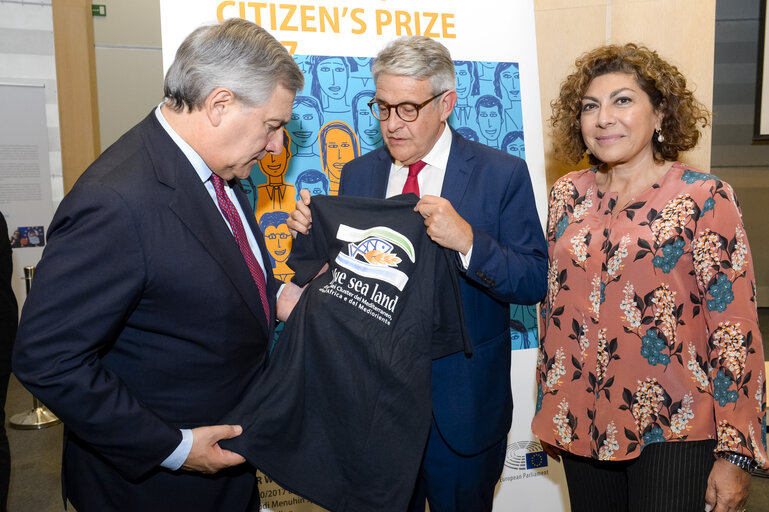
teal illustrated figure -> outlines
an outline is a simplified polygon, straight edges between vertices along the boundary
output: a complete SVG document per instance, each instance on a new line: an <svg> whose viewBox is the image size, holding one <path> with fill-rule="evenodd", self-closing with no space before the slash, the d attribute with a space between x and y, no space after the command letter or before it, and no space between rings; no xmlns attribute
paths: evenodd
<svg viewBox="0 0 769 512"><path fill-rule="evenodd" d="M478 74L479 84L479 95L490 95L494 93L494 76L497 62L477 61L476 64L476 69Z"/></svg>
<svg viewBox="0 0 769 512"><path fill-rule="evenodd" d="M355 95L351 103L353 110L353 122L355 131L358 135L362 155L382 145L382 137L379 125L379 121L374 117L368 105L368 101L374 97L375 93L373 90L364 90Z"/></svg>
<svg viewBox="0 0 769 512"><path fill-rule="evenodd" d="M312 68L313 81L311 91L312 95L319 100L325 113L346 113L351 110L346 95L348 88L350 73L349 64L345 58L329 56L313 57L314 64Z"/></svg>
<svg viewBox="0 0 769 512"><path fill-rule="evenodd" d="M522 119L520 85L519 72L517 63L502 62L498 64L495 70L494 83L494 87L495 95L500 98L505 105L505 124L507 131L522 130Z"/></svg>
<svg viewBox="0 0 769 512"><path fill-rule="evenodd" d="M510 309L510 318L509 322L511 341L511 349L515 350L533 348L537 348L538 344L538 336L537 309L535 305L525 305L511 304Z"/></svg>
<svg viewBox="0 0 769 512"><path fill-rule="evenodd" d="M330 182L327 176L323 172L313 169L309 169L300 173L295 180L296 196L296 201L300 200L299 190L308 190L311 196L318 195L328 195Z"/></svg>
<svg viewBox="0 0 769 512"><path fill-rule="evenodd" d="M502 140L500 148L507 153L520 158L525 159L524 135L522 131L511 131L506 134Z"/></svg>
<svg viewBox="0 0 769 512"><path fill-rule="evenodd" d="M371 74L371 70L372 58L368 57L348 57L347 59L350 69L350 76L349 85L352 92L373 87L373 78Z"/></svg>
<svg viewBox="0 0 769 512"><path fill-rule="evenodd" d="M489 95L484 95L479 98L475 105L476 119L478 125L482 143L495 148L499 148L499 140L504 124L504 112L503 105L497 97Z"/></svg>
<svg viewBox="0 0 769 512"><path fill-rule="evenodd" d="M515 319L510 319L511 345L511 349L515 350L533 348L535 347L530 338L529 332L523 324Z"/></svg>
<svg viewBox="0 0 769 512"><path fill-rule="evenodd" d="M455 61L457 102L451 117L451 124L457 127L467 126L471 119L472 105L472 98L479 96L479 83L478 76L474 62L470 61Z"/></svg>
<svg viewBox="0 0 769 512"><path fill-rule="evenodd" d="M308 96L297 96L294 101L291 120L286 127L291 138L292 144L292 154L294 159L311 158L318 158L319 154L316 150L319 131L323 123L323 117L320 104L314 97Z"/></svg>

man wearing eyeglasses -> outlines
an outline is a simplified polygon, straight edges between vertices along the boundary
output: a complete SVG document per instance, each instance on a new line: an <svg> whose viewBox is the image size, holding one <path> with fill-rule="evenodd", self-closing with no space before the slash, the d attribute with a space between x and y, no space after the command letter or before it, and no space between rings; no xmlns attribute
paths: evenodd
<svg viewBox="0 0 769 512"><path fill-rule="evenodd" d="M546 292L547 253L544 237L538 220L530 178L524 161L483 145L464 139L446 123L457 101L454 66L446 47L427 37L406 37L391 42L377 57L372 67L377 96L368 104L376 116L386 145L348 163L342 171L339 195L386 197L411 192L421 197L415 208L424 218L428 235L439 245L457 251L456 267L460 277L465 317L474 348L470 359L459 353L434 360L432 367L433 422L409 510L423 512L426 498L432 512L491 511L495 486L502 471L512 413L510 378L509 303L536 304ZM293 230L306 233L310 227L309 195L305 191L287 225Z"/></svg>

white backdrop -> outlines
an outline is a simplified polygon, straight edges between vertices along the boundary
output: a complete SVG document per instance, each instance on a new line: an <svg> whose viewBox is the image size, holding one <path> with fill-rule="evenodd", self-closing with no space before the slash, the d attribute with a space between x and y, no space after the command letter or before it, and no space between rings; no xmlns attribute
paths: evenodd
<svg viewBox="0 0 769 512"><path fill-rule="evenodd" d="M425 35L436 38L449 49L454 60L518 63L520 79L521 113L525 142L525 156L531 175L540 219L544 224L547 198L539 91L533 0L523 0L462 2L455 0L421 0L417 3L406 0L365 0L332 2L316 0L310 4L265 3L228 0L160 0L164 71L170 65L177 47L188 33L199 25L233 17L240 17L263 25L295 55L326 55L373 57L389 40L402 35ZM504 471L497 489L495 510L545 511L554 512L569 509L562 466L548 461L529 429L534 410L536 349L513 350L511 377L515 406L512 429L508 437L508 452ZM263 509L275 512L317 512L321 509L281 489L264 475L260 475Z"/></svg>
<svg viewBox="0 0 769 512"><path fill-rule="evenodd" d="M26 297L26 288L23 269L27 266L36 266L42 254L53 212L49 158L48 128L46 122L45 90L43 85L0 84L0 168L0 210L6 218L9 233L0 233L0 236L8 236L12 238L14 272L12 284L20 309Z"/></svg>

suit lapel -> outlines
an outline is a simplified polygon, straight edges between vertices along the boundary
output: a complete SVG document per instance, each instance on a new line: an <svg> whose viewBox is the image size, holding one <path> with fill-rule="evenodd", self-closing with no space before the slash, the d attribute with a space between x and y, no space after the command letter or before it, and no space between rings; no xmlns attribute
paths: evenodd
<svg viewBox="0 0 769 512"><path fill-rule="evenodd" d="M390 154L384 147L378 156L378 160L376 165L372 172L372 178L370 181L371 188L369 197L376 198L386 198L387 187L391 165L392 165Z"/></svg>
<svg viewBox="0 0 769 512"><path fill-rule="evenodd" d="M460 135L452 129L452 142L448 161L441 192L441 196L449 201L455 209L458 209L474 170L474 166L472 161L474 157L470 144Z"/></svg>
<svg viewBox="0 0 769 512"><path fill-rule="evenodd" d="M269 329L257 288L237 244L220 212L192 166L184 155L160 125L154 113L151 113L145 138L159 181L173 189L169 206L213 258L222 268L266 333ZM273 287L272 279L268 279L268 298ZM264 254L264 245L262 241L260 248ZM256 238L259 243L261 237L257 235ZM253 223L249 221L249 226L253 227ZM271 270L267 274L271 278ZM250 208L243 210L250 212Z"/></svg>

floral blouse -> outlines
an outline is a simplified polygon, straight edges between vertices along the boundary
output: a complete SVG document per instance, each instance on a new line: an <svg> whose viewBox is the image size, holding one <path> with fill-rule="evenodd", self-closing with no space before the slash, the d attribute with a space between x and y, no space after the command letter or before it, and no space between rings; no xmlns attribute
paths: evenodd
<svg viewBox="0 0 769 512"><path fill-rule="evenodd" d="M669 441L717 439L717 451L734 451L751 457L767 467L763 348L757 318L754 271L737 201L729 184L676 162L659 181L613 215L617 194L599 192L595 178L596 168L571 173L557 181L551 192L547 230L549 249L548 295L542 303L542 341L538 359L538 395L532 431L543 440L578 455L604 460L622 460L636 458L646 444Z"/></svg>

